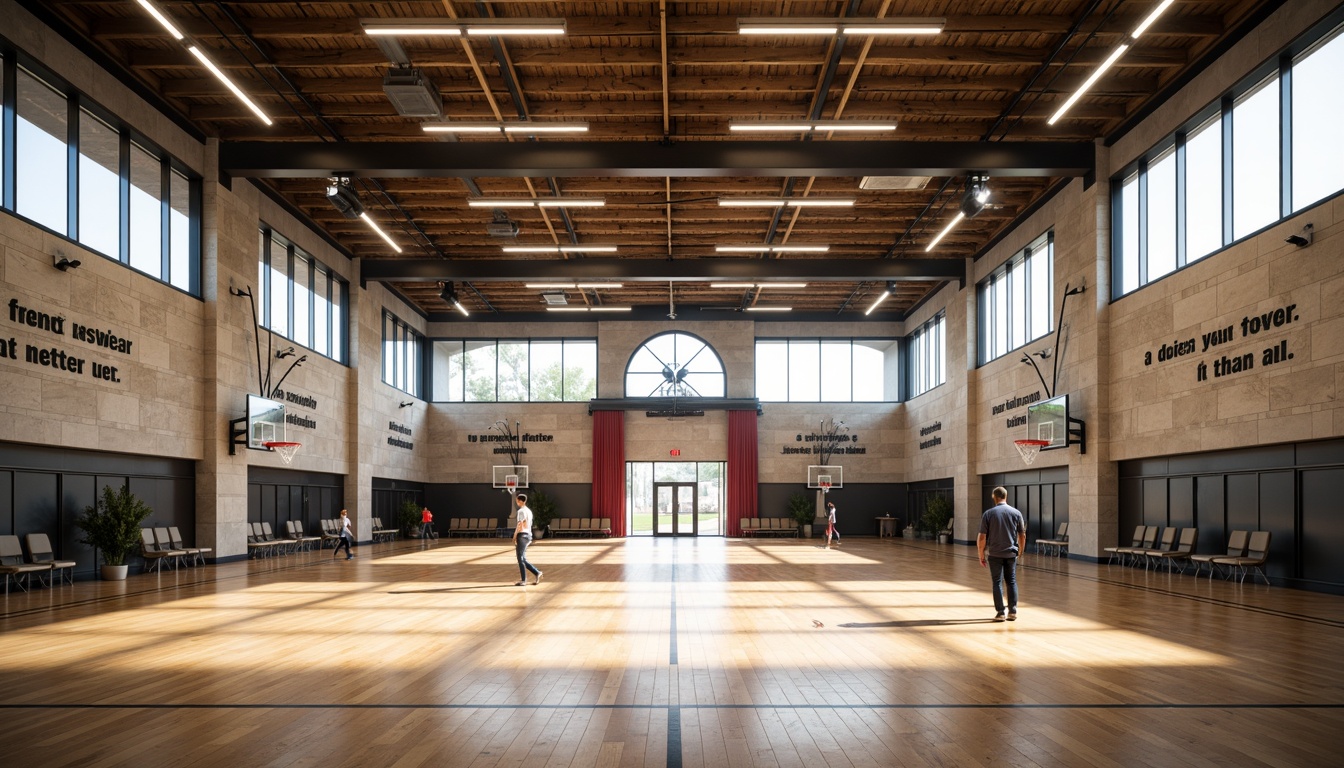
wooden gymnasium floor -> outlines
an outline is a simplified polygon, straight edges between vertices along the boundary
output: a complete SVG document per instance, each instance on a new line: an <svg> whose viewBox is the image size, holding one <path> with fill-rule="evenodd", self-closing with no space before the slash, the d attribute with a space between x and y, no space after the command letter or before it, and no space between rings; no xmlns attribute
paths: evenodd
<svg viewBox="0 0 1344 768"><path fill-rule="evenodd" d="M1021 569L1021 620L994 624L987 577L969 547L849 537L838 552L800 541L676 540L542 541L530 553L545 573L541 586L518 588L512 551L505 539L405 542L359 547L356 561L333 561L329 551L12 594L0 621L0 764L24 768L66 766L1340 766L1344 730L1344 597L1028 556Z"/></svg>

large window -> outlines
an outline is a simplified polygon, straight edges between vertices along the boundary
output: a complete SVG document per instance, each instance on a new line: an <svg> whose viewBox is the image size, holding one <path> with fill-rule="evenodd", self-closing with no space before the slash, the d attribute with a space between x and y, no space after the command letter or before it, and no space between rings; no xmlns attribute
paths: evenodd
<svg viewBox="0 0 1344 768"><path fill-rule="evenodd" d="M909 352L911 381L911 397L916 397L944 383L946 379L945 320L945 312L940 312L921 326L911 335Z"/></svg>
<svg viewBox="0 0 1344 768"><path fill-rule="evenodd" d="M344 337L347 314L348 286L340 277L280 234L263 226L259 231L259 253L256 300L260 324L274 333L332 359L342 362L347 361Z"/></svg>
<svg viewBox="0 0 1344 768"><path fill-rule="evenodd" d="M668 332L651 337L634 352L626 366L625 381L625 397L726 397L726 377L722 361L715 350L698 337L683 332Z"/></svg>
<svg viewBox="0 0 1344 768"><path fill-rule="evenodd" d="M1306 39L1258 70L1116 176L1113 185L1113 296L1118 298L1216 252L1344 189L1344 144L1337 140L1338 126L1344 122L1344 91L1336 83L1344 69L1344 28L1337 27L1325 35Z"/></svg>
<svg viewBox="0 0 1344 768"><path fill-rule="evenodd" d="M1047 232L1009 259L977 287L980 330L978 340L980 364L987 363L1052 332L1053 280L1053 232Z"/></svg>
<svg viewBox="0 0 1344 768"><path fill-rule="evenodd" d="M14 116L13 123L0 119L0 187L6 191L0 205L40 226L193 295L200 295L200 183L181 164L85 97L42 72L39 65L18 64L16 55L0 56L0 94L13 101L3 104L0 113Z"/></svg>
<svg viewBox="0 0 1344 768"><path fill-rule="evenodd" d="M755 346L755 377L757 399L768 402L893 402L899 400L899 342L895 339L779 339L757 338Z"/></svg>
<svg viewBox="0 0 1344 768"><path fill-rule="evenodd" d="M421 393L420 378L420 363L423 347L423 336L400 319L384 309L382 325L382 381L387 384L416 397Z"/></svg>
<svg viewBox="0 0 1344 768"><path fill-rule="evenodd" d="M567 339L437 340L433 342L431 360L432 400L438 402L541 402L586 401L596 397L597 367L597 342L593 339Z"/></svg>

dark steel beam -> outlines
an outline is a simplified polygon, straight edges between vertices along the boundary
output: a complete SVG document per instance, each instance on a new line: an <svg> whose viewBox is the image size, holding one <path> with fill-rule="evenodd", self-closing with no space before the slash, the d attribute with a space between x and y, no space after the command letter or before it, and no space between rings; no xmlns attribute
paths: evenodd
<svg viewBox="0 0 1344 768"><path fill-rule="evenodd" d="M351 143L291 142L233 142L220 145L220 170L234 177L269 178L324 178L337 171L345 175L381 178L438 177L634 177L657 176L691 177L760 176L959 176L973 171L993 177L1080 177L1094 171L1094 146L1088 142L825 141L804 142L760 141L719 141L668 143L630 142L545 142L521 143L365 142Z"/></svg>
<svg viewBox="0 0 1344 768"><path fill-rule="evenodd" d="M959 259L755 259L715 258L672 260L644 259L589 258L565 260L526 260L365 259L360 261L361 281L392 282L469 281L474 282L565 281L699 282L708 281L761 282L806 280L815 282L896 281L943 281L964 279L965 263Z"/></svg>

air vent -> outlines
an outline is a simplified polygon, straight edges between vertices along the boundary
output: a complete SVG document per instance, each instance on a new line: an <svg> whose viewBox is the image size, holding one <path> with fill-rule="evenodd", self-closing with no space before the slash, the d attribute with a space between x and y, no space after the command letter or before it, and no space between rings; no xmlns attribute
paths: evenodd
<svg viewBox="0 0 1344 768"><path fill-rule="evenodd" d="M518 224L506 218L502 221L498 220L490 222L486 226L487 234L492 237L514 237L518 235L520 230Z"/></svg>
<svg viewBox="0 0 1344 768"><path fill-rule="evenodd" d="M919 190L924 188L932 177L893 176L880 176L876 177L861 177L860 188L866 190Z"/></svg>
<svg viewBox="0 0 1344 768"><path fill-rule="evenodd" d="M417 69L397 68L389 71L383 81L383 90L399 115L407 117L439 117L442 111L442 98L436 87Z"/></svg>
<svg viewBox="0 0 1344 768"><path fill-rule="evenodd" d="M541 293L543 299L547 305L558 306L562 306L567 305L567 295L563 292Z"/></svg>

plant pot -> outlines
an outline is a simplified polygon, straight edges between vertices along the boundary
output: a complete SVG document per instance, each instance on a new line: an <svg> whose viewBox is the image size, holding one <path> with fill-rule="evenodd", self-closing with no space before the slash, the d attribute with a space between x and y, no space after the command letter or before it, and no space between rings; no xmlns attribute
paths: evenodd
<svg viewBox="0 0 1344 768"><path fill-rule="evenodd" d="M938 540L940 544L948 544L950 541L950 535L945 533L940 533L938 536Z"/></svg>
<svg viewBox="0 0 1344 768"><path fill-rule="evenodd" d="M907 527L903 530L902 537L908 539L915 539L915 529L912 527Z"/></svg>
<svg viewBox="0 0 1344 768"><path fill-rule="evenodd" d="M801 527L801 536L804 538L811 538L813 534L812 533L813 528L812 524L803 524Z"/></svg>
<svg viewBox="0 0 1344 768"><path fill-rule="evenodd" d="M100 568L101 578L105 580L126 580L129 566L125 564L122 565L102 565Z"/></svg>

